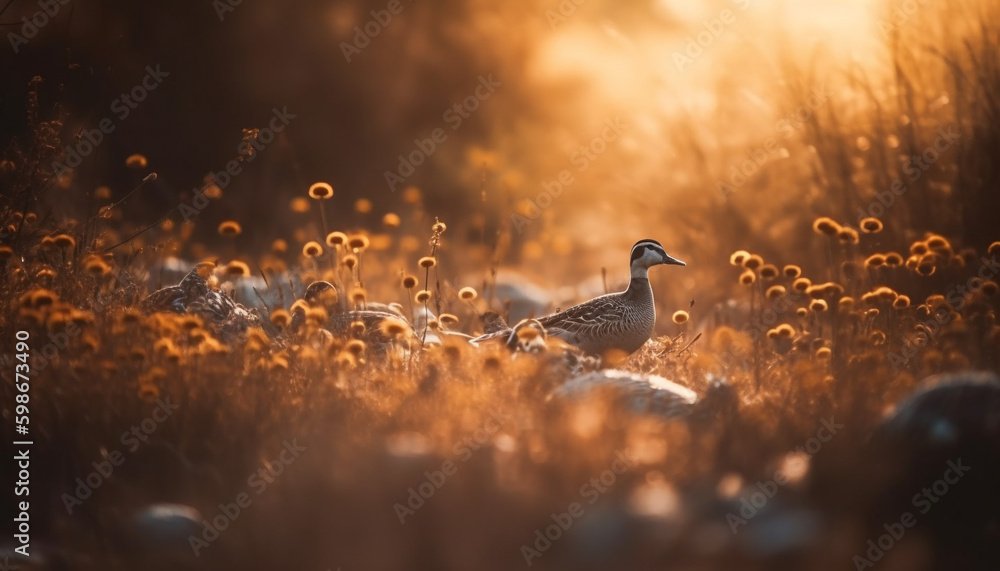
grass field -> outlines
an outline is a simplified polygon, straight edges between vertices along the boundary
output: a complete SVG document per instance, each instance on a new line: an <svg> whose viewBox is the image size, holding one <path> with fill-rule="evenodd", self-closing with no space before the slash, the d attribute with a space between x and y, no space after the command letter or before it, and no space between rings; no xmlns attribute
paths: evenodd
<svg viewBox="0 0 1000 571"><path fill-rule="evenodd" d="M494 129L488 142L459 140L428 159L454 194L408 180L392 193L311 185L295 173L294 121L272 147L257 130L244 131L231 188L218 177L164 200L155 162L138 152L105 167L130 185L107 186L108 173L55 173L86 135L66 131L80 121L37 80L25 86L24 130L7 136L0 166L0 358L5 432L19 416L18 354L30 353L31 559L19 558L7 536L0 545L20 569L679 569L988 569L999 532L996 439L917 442L911 450L869 440L883 418L927 376L1000 370L999 277L1000 30L995 6L977 2L913 3L918 9L883 6L876 26L877 66L792 50L750 67L732 46L691 58L685 73L713 97L712 111L650 116L638 106L615 128L619 98L582 124L570 145L542 118L584 109L593 99L546 100L501 131L486 97L476 94ZM651 269L659 319L654 339L615 367L664 377L706 396L718 380L736 397L681 419L629 412L603 391L570 403L548 396L573 375L555 344L537 354L474 346L452 336L432 347L401 332L391 348L319 333L320 315L293 334L289 321L306 283L324 279L336 285L341 307L398 302L407 316L424 304L453 330L476 336L485 310L524 318L524 308L505 298L500 283L538 284L548 311L618 288L632 242L654 237L689 266ZM261 326L237 335L195 316L143 312L138 302L200 261L213 261L215 286L260 313ZM987 397L954 404L945 412L996 438L1000 403ZM704 79L700 67L745 65L754 72ZM3 513L18 514L21 497L4 495ZM16 435L0 445L4 457L17 455ZM955 472L962 452L972 468ZM933 498L909 501L927 486ZM499 23L519 17L500 9Z"/></svg>

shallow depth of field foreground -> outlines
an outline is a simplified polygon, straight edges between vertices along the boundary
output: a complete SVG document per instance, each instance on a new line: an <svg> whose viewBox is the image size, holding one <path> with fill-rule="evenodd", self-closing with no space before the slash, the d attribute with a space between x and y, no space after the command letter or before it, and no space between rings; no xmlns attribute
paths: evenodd
<svg viewBox="0 0 1000 571"><path fill-rule="evenodd" d="M849 570L997 569L1000 540L1000 169L1000 11L994 2L936 0L551 2L301 0L284 4L222 1L160 7L101 2L10 2L0 8L6 43L0 48L0 347L4 533L0 538L0 569L498 570L519 569ZM628 286L628 295L566 316L542 317ZM636 351L625 330L656 306L651 336L640 325Z"/></svg>

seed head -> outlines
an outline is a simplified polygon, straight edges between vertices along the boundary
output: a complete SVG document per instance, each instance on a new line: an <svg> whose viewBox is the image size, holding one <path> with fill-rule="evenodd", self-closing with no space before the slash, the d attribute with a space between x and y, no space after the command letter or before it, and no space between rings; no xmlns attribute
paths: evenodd
<svg viewBox="0 0 1000 571"><path fill-rule="evenodd" d="M431 297L431 292L427 290L421 290L416 293L415 300L418 303L424 303L428 301Z"/></svg>
<svg viewBox="0 0 1000 571"><path fill-rule="evenodd" d="M435 257L426 256L419 259L418 265L422 268L427 269L435 266L437 264Z"/></svg>
<svg viewBox="0 0 1000 571"><path fill-rule="evenodd" d="M816 358L822 360L826 360L830 358L832 353L831 349L828 347L821 347L816 350Z"/></svg>
<svg viewBox="0 0 1000 571"><path fill-rule="evenodd" d="M764 265L764 261L762 257L756 254L752 254L744 260L742 264L745 269L752 270L756 270Z"/></svg>
<svg viewBox="0 0 1000 571"><path fill-rule="evenodd" d="M828 305L826 301L822 299L815 299L810 302L809 309L815 312L824 312L828 310Z"/></svg>
<svg viewBox="0 0 1000 571"><path fill-rule="evenodd" d="M385 337L392 338L396 338L404 334L408 328L407 323L399 318L392 317L382 320L379 327L381 332Z"/></svg>
<svg viewBox="0 0 1000 571"><path fill-rule="evenodd" d="M411 275L406 275L402 280L402 287L408 290L416 286L417 282L417 278ZM462 288L465 289L472 289L470 288ZM460 293L461 296L461 290Z"/></svg>
<svg viewBox="0 0 1000 571"><path fill-rule="evenodd" d="M401 222L400 218L397 214L389 212L385 214L382 219L383 225L389 228L396 228L400 226Z"/></svg>
<svg viewBox="0 0 1000 571"><path fill-rule="evenodd" d="M459 297L464 301L471 301L477 298L477 292L474 288L470 287L464 287L459 290Z"/></svg>
<svg viewBox="0 0 1000 571"><path fill-rule="evenodd" d="M356 337L360 337L364 335L366 330L365 322L361 321L354 321L350 324L349 329L351 336Z"/></svg>
<svg viewBox="0 0 1000 571"><path fill-rule="evenodd" d="M316 200L324 200L332 198L334 194L334 191L331 185L325 182L316 182L310 186L308 193L309 197Z"/></svg>
<svg viewBox="0 0 1000 571"><path fill-rule="evenodd" d="M730 257L730 261L731 265L738 266L742 266L745 260L750 257L750 253L745 250L736 250Z"/></svg>
<svg viewBox="0 0 1000 571"><path fill-rule="evenodd" d="M235 221L229 220L221 223L218 227L218 232L220 236L231 237L241 234L242 230L240 224Z"/></svg>
<svg viewBox="0 0 1000 571"><path fill-rule="evenodd" d="M802 277L795 279L791 287L798 292L805 293L808 288L812 285L810 279Z"/></svg>
<svg viewBox="0 0 1000 571"><path fill-rule="evenodd" d="M238 277L245 277L250 275L250 269L248 264L237 260L233 260L226 266L224 271L226 274Z"/></svg>
<svg viewBox="0 0 1000 571"><path fill-rule="evenodd" d="M895 309L903 309L910 306L910 298L905 295L900 295L891 303Z"/></svg>
<svg viewBox="0 0 1000 571"><path fill-rule="evenodd" d="M344 245L348 240L347 235L342 232L336 231L327 234L325 241L328 246L333 247Z"/></svg>
<svg viewBox="0 0 1000 571"><path fill-rule="evenodd" d="M781 285L775 285L768 288L765 294L767 298L772 299L778 298L786 295L787 291L785 287Z"/></svg>
<svg viewBox="0 0 1000 571"><path fill-rule="evenodd" d="M135 169L137 170L146 168L148 164L148 161L146 157L140 154L132 154L126 158L125 164L129 168Z"/></svg>
<svg viewBox="0 0 1000 571"><path fill-rule="evenodd" d="M860 220L860 227L863 233L876 233L880 232L883 228L883 224L879 219L872 217L868 217Z"/></svg>
<svg viewBox="0 0 1000 571"><path fill-rule="evenodd" d="M341 263L346 267L351 270L357 265L358 259L356 255L352 254L348 254L342 258Z"/></svg>
<svg viewBox="0 0 1000 571"><path fill-rule="evenodd" d="M897 267L903 264L903 260L902 256L898 253L894 252L890 252L885 254L884 261L886 266L893 267Z"/></svg>
<svg viewBox="0 0 1000 571"><path fill-rule="evenodd" d="M273 325L279 329L283 329L289 325L291 321L291 315L287 310L281 309L276 309L270 313L270 319Z"/></svg>
<svg viewBox="0 0 1000 571"><path fill-rule="evenodd" d="M369 238L362 234L356 234L349 237L347 243L349 248L355 251L360 251L368 248L370 244Z"/></svg>
<svg viewBox="0 0 1000 571"><path fill-rule="evenodd" d="M56 247L66 250L74 248L76 244L75 239L71 235L67 234L58 234L53 237L53 241Z"/></svg>
<svg viewBox="0 0 1000 571"><path fill-rule="evenodd" d="M679 324L683 324L689 320L689 313L683 310L678 310L673 313L672 319L674 323Z"/></svg>
<svg viewBox="0 0 1000 571"><path fill-rule="evenodd" d="M355 357L358 357L365 352L366 348L365 342L359 339L350 339L345 346L345 350L349 353Z"/></svg>
<svg viewBox="0 0 1000 571"><path fill-rule="evenodd" d="M881 254L873 254L866 259L864 264L866 268L875 268L880 267L886 264L886 257Z"/></svg>
<svg viewBox="0 0 1000 571"><path fill-rule="evenodd" d="M351 290L350 294L350 298L352 302L356 305L360 305L365 303L367 298L367 293L365 289L359 287Z"/></svg>
<svg viewBox="0 0 1000 571"><path fill-rule="evenodd" d="M754 283L756 279L756 277L753 271L747 268L739 277L739 282L743 285L750 285Z"/></svg>
<svg viewBox="0 0 1000 571"><path fill-rule="evenodd" d="M836 236L841 230L841 226L834 220L828 217L819 217L814 221L813 226L814 231L820 234L824 234L828 236Z"/></svg>
<svg viewBox="0 0 1000 571"><path fill-rule="evenodd" d="M309 258L315 258L320 256L323 252L322 246L318 242L314 241L308 241L303 247L302 251L303 255Z"/></svg>
<svg viewBox="0 0 1000 571"><path fill-rule="evenodd" d="M859 236L857 231L852 228L846 227L842 227L837 233L837 237L839 241L843 244L857 244L859 241Z"/></svg>
<svg viewBox="0 0 1000 571"><path fill-rule="evenodd" d="M784 265L783 272L786 278L795 279L801 275L802 271L800 267L794 264Z"/></svg>
<svg viewBox="0 0 1000 571"><path fill-rule="evenodd" d="M770 264L766 264L760 268L759 273L761 278L769 280L773 279L777 277L779 273L777 266Z"/></svg>

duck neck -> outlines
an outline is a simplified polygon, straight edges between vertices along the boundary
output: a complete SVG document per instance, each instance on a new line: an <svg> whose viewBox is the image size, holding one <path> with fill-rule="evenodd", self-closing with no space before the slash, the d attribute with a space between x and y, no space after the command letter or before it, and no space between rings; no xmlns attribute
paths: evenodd
<svg viewBox="0 0 1000 571"><path fill-rule="evenodd" d="M648 268L637 266L633 266L631 270L631 277L628 287L624 293L627 297L636 298L652 297L652 292L648 278Z"/></svg>

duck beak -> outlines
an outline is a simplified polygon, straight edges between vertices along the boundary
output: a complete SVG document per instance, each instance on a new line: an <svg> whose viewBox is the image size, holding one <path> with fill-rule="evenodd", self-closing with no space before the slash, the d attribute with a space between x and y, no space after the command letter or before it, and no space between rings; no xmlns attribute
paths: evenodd
<svg viewBox="0 0 1000 571"><path fill-rule="evenodd" d="M662 264L686 266L686 263L678 259L672 257L668 255L665 255Z"/></svg>

